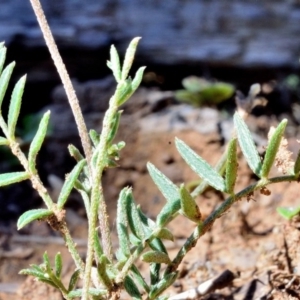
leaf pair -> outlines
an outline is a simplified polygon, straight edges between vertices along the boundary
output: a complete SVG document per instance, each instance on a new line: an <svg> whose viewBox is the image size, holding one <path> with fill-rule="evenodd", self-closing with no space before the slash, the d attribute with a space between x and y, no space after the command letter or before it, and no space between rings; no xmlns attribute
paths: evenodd
<svg viewBox="0 0 300 300"><path fill-rule="evenodd" d="M249 166L256 175L260 178L267 178L274 162L278 151L283 134L287 124L287 120L285 119L279 124L271 137L268 144L263 162L262 162L255 145L250 132L247 126L243 120L238 113L235 113L234 118L234 122L240 146Z"/></svg>
<svg viewBox="0 0 300 300"><path fill-rule="evenodd" d="M119 56L115 47L113 46L111 47L110 56L110 61L107 62L108 67L113 71L113 74L118 84L115 94L117 101L118 106L119 106L126 102L132 94L133 94L140 84L143 77L143 74L146 67L142 67L138 69L133 80L128 76L130 69L131 69L138 42L140 38L134 38L131 42L126 52L122 69L121 68Z"/></svg>

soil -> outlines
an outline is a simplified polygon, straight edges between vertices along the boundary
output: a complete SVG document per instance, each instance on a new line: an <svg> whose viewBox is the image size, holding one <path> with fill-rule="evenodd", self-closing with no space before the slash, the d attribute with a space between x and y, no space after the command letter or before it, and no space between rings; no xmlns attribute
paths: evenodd
<svg viewBox="0 0 300 300"><path fill-rule="evenodd" d="M230 275L223 288L212 291L205 295L194 299L299 299L300 273L299 255L300 221L296 219L289 222L280 217L276 211L277 206L296 206L300 195L298 183L283 183L270 186L270 196L256 193L249 199L244 199L234 204L226 214L217 220L209 232L199 240L197 244L186 256L180 267L180 277L167 292L172 296L197 287L202 283L228 270ZM215 164L224 151L223 138L219 133L201 134L195 130L161 132L157 131L141 132L133 116L127 115L122 121L120 134L126 142L126 147L122 153L119 168L107 170L104 177L104 187L110 218L114 247L117 247L115 224L116 201L119 191L125 186L132 186L135 199L149 217L155 218L165 201L147 173L146 164L149 161L177 184L198 180L197 175L189 169L175 149L174 140L175 136L179 137L211 164ZM2 226L0 240L0 300L16 299L20 300L55 299L62 299L59 293L55 292L52 288L34 280L18 274L21 269L26 268L33 263L41 263L43 253L47 251L52 262L56 253L60 251L64 261L63 277L68 279L75 268L61 237L44 223L34 222L19 233L13 221L7 226ZM76 240L79 251L83 256L86 250L87 226L83 208L74 210L71 206L66 217L72 234ZM169 226L175 237L175 243L167 242L167 248L172 259L188 237L196 226L192 222L182 217L178 217ZM225 199L224 195L208 188L197 200L204 218ZM241 155L239 165L239 174L236 191L256 181ZM250 123L270 125L264 116L260 118L251 117ZM148 280L148 270L145 264L138 262L138 266ZM289 138L290 145L296 145L295 138ZM128 299L128 296L122 294L120 299Z"/></svg>

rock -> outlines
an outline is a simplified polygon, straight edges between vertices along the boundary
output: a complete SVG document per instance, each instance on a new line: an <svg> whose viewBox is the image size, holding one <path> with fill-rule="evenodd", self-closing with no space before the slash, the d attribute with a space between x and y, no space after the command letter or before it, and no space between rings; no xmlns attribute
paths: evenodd
<svg viewBox="0 0 300 300"><path fill-rule="evenodd" d="M162 64L187 63L203 62L234 66L239 66L243 65L248 67L261 66L275 67L286 66L297 66L298 62L300 35L300 9L298 1L275 1L267 0L262 3L249 0L221 1L216 0L208 1L189 0L183 2L178 0L159 2L153 0L142 3L137 0L107 2L60 0L62 1L45 0L43 3L45 12L56 39L60 47L66 47L91 49L108 48L111 41L115 41L124 51L130 39L135 36L143 36L138 55L150 61ZM38 47L45 44L28 1L18 0L12 0L1 5L0 20L0 36L9 44L16 41L27 47Z"/></svg>
<svg viewBox="0 0 300 300"><path fill-rule="evenodd" d="M140 120L140 126L142 132L158 132L179 131L191 129L197 131L202 134L206 134L213 133L218 131L219 114L217 110L210 108L205 107L200 109L184 104L173 106L169 107L164 110L154 114L152 114Z"/></svg>

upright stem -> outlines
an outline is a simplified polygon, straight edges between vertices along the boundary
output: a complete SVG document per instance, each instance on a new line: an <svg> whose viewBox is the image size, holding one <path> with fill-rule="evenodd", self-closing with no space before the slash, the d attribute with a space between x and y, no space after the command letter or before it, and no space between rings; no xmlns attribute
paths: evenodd
<svg viewBox="0 0 300 300"><path fill-rule="evenodd" d="M115 94L110 100L110 105L104 117L100 141L97 147L98 157L94 172L94 179L91 198L89 221L88 246L84 279L83 293L82 300L88 300L88 292L90 281L91 271L93 260L95 237L95 231L97 220L97 213L99 213L100 230L102 239L104 253L108 259L112 260L112 243L110 233L107 210L106 204L104 199L103 190L101 182L102 173L106 165L107 151L107 141L111 128L112 121L118 108L116 99Z"/></svg>
<svg viewBox="0 0 300 300"><path fill-rule="evenodd" d="M72 110L82 143L83 148L91 176L91 167L90 165L92 153L92 148L89 137L86 125L84 121L83 117L76 94L69 76L65 66L60 55L56 44L48 24L41 5L39 0L30 0L32 6L40 27L44 37L45 41L50 53L58 72L66 92L70 106Z"/></svg>

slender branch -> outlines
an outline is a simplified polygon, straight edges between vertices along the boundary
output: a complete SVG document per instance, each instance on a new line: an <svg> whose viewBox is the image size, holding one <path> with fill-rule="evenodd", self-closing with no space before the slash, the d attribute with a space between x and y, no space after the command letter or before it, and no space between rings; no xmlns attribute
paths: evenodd
<svg viewBox="0 0 300 300"><path fill-rule="evenodd" d="M191 235L179 251L174 259L168 268L166 269L165 274L168 274L176 270L186 254L195 246L199 238L205 234L212 226L215 221L219 218L236 202L242 198L247 196L256 190L258 190L268 185L280 182L286 182L297 181L294 175L290 175L286 176L280 176L268 179L262 179L255 183L249 186L236 194L227 198L219 207L208 216L204 222L200 224L196 227Z"/></svg>
<svg viewBox="0 0 300 300"><path fill-rule="evenodd" d="M60 209L58 212L55 204L51 198L47 190L44 186L38 174L30 172L28 161L26 157L22 151L21 152L20 145L15 140L9 139L10 146L13 154L17 157L27 173L30 175L30 180L34 189L38 192L39 196L42 198L48 209L52 211L59 219L60 217L61 213ZM84 269L84 264L76 248L76 245L72 238L65 222L63 221L60 228L58 229L62 235L66 243L68 249L75 263L77 268L80 268L83 273ZM2 123L3 119L0 115L0 123Z"/></svg>
<svg viewBox="0 0 300 300"><path fill-rule="evenodd" d="M91 175L91 165L90 165L92 153L92 148L89 137L86 125L84 121L81 109L76 94L69 76L65 66L60 55L56 44L48 24L41 5L39 0L30 0L32 6L40 27L42 31L45 41L63 84L65 90L72 110L79 133L85 155L89 169Z"/></svg>

